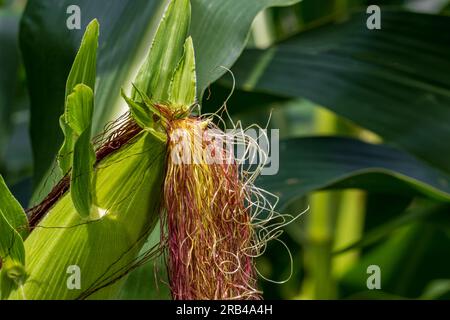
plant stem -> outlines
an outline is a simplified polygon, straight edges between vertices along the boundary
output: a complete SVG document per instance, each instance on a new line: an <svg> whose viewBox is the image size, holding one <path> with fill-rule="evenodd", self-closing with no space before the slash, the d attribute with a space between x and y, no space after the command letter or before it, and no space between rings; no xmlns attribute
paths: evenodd
<svg viewBox="0 0 450 320"><path fill-rule="evenodd" d="M311 209L308 218L306 234L307 236L307 243L305 247L305 268L306 278L300 296L301 298L312 299L332 299L336 297L336 287L331 272L331 253L334 235L335 217L339 201L339 195L335 192L324 191L326 192L317 192L310 196L310 205ZM335 132L338 126L337 117L324 109L318 108L316 112L316 133L322 135L326 135Z"/></svg>
<svg viewBox="0 0 450 320"><path fill-rule="evenodd" d="M345 247L357 241L361 238L363 232L366 194L362 191L358 190L347 190L341 192L341 201L338 215L337 216L334 244L334 249ZM344 274L353 263L357 261L360 250L352 250L350 251L334 257L333 262L333 275L337 278Z"/></svg>
<svg viewBox="0 0 450 320"><path fill-rule="evenodd" d="M262 49L267 48L276 40L274 23L271 14L271 10L267 9L258 14L254 21L252 32L254 44L257 47Z"/></svg>

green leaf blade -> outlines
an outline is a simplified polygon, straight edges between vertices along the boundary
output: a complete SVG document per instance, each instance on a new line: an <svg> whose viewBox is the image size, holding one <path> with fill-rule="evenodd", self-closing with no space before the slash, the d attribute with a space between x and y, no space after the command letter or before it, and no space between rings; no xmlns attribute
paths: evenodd
<svg viewBox="0 0 450 320"><path fill-rule="evenodd" d="M94 190L92 186L93 170L95 162L95 153L90 138L90 128L84 131L76 141L74 149L74 154L73 167L71 179L71 194L74 205L78 212L82 217L87 218L92 214L94 215L95 213L93 205L93 192Z"/></svg>
<svg viewBox="0 0 450 320"><path fill-rule="evenodd" d="M138 103L133 100L127 96L123 90L122 90L121 94L124 99L127 103L133 118L136 122L141 128L148 128L153 122L153 120L151 116L151 109L150 111L144 103Z"/></svg>
<svg viewBox="0 0 450 320"><path fill-rule="evenodd" d="M99 22L95 19L89 23L86 29L79 49L73 64L66 83L65 105L64 113L60 120L60 125L65 137L63 144L59 151L57 158L63 176L67 174L72 167L73 161L73 154L76 141L76 137L80 136L89 126L89 136L92 124L94 91L95 88L96 74L97 53L99 32Z"/></svg>
<svg viewBox="0 0 450 320"><path fill-rule="evenodd" d="M169 100L171 104L175 105L175 107L183 108L188 107L194 104L196 100L196 66L194 49L192 39L190 36L184 44L184 53L174 73L174 75L171 81L169 92L170 92Z"/></svg>
<svg viewBox="0 0 450 320"><path fill-rule="evenodd" d="M25 263L25 254L22 237L19 234L12 226L6 218L1 209L0 212L0 256L3 261L8 261L12 264L16 264L18 263L24 265Z"/></svg>
<svg viewBox="0 0 450 320"><path fill-rule="evenodd" d="M198 92L197 96L200 98L209 85L226 73L226 68L230 68L238 58L244 49L249 36L249 31L256 16L259 12L269 7L278 6L286 6L296 4L302 0L229 0L225 1L217 0L192 0L192 22L191 32L197 57L197 84Z"/></svg>
<svg viewBox="0 0 450 320"><path fill-rule="evenodd" d="M0 271L0 298L3 299L16 287L22 283L26 277L25 268L25 258L24 239L28 236L29 228L27 218L22 208L6 186L2 176L0 176L0 259L2 262L2 267Z"/></svg>
<svg viewBox="0 0 450 320"><path fill-rule="evenodd" d="M3 212L4 218L6 219L13 229L17 231L21 236L24 240L28 236L29 232L28 220L26 215L22 207L9 190L2 176L0 174L0 211Z"/></svg>
<svg viewBox="0 0 450 320"><path fill-rule="evenodd" d="M188 35L190 25L191 11L190 0L172 0L169 5L165 14L160 24L147 57L141 68L135 81L135 85L152 99L158 102L167 102L169 98L169 88L173 73L177 66L183 53L183 44ZM132 98L137 101L140 95L133 89Z"/></svg>
<svg viewBox="0 0 450 320"><path fill-rule="evenodd" d="M66 99L74 89L77 84L84 84L89 87L94 91L95 87L98 40L99 34L99 23L95 18L87 27L78 52L76 56L67 80L66 87Z"/></svg>
<svg viewBox="0 0 450 320"><path fill-rule="evenodd" d="M259 181L259 185L280 197L280 209L297 198L316 190L332 188L338 189L351 188L357 188L380 192L414 195L420 194L433 199L446 202L450 202L450 176L418 160L412 156L395 148L382 145L372 145L355 139L331 137L313 137L283 140L280 144L280 163L283 164L277 174L272 176L262 176Z"/></svg>
<svg viewBox="0 0 450 320"><path fill-rule="evenodd" d="M79 84L73 88L73 92L69 95L67 99L67 103L65 113L65 120L68 125L72 128L74 134L79 136L87 129L91 127L94 107L94 95L93 91L90 87L83 84Z"/></svg>
<svg viewBox="0 0 450 320"><path fill-rule="evenodd" d="M66 89L66 97L64 113L60 120L60 125L65 135L65 139L58 155L59 163L63 175L66 175L71 169L71 190L72 200L77 211L83 218L87 218L94 212L93 207L92 183L93 169L95 162L95 154L93 146L91 142L91 135L92 121L94 109L94 93L96 77L97 50L98 46L99 28L99 23L95 18L87 27L85 32L78 52L67 80Z"/></svg>
<svg viewBox="0 0 450 320"><path fill-rule="evenodd" d="M74 144L73 149L73 153L71 156L72 161L71 184L71 196L75 207L81 216L85 218L89 217L92 211L92 180L95 161L95 154L93 146L91 142L91 133L94 98L92 90L86 85L80 84L75 87L73 92L68 96L65 117L67 125L71 128L71 132L73 135L72 140Z"/></svg>

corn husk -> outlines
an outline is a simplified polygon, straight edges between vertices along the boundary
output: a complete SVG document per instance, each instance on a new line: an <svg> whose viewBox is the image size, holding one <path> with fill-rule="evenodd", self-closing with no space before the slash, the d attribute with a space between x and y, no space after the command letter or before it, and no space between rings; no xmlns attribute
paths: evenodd
<svg viewBox="0 0 450 320"><path fill-rule="evenodd" d="M77 212L72 202L70 192L64 195L32 232L25 242L27 280L23 286L24 297L20 289L15 290L10 294L9 299L69 299L86 298L103 299L114 298L120 288L122 281L114 282L128 272L133 263L137 262L136 257L146 238L157 222L160 207L161 191L164 176L165 144L150 133L142 132L130 144L108 157L97 166L94 179L97 197L96 204L106 214L97 220L85 221ZM78 266L80 270L81 288L72 290L68 289L67 282L71 274L67 273L69 266Z"/></svg>

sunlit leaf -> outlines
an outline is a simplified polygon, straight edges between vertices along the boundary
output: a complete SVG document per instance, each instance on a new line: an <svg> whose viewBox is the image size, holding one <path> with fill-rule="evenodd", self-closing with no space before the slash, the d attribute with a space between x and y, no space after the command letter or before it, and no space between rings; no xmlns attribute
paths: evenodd
<svg viewBox="0 0 450 320"><path fill-rule="evenodd" d="M91 135L92 119L94 98L92 90L86 85L80 84L75 87L73 92L68 96L65 116L66 122L70 129L72 136L69 140L73 140L74 146L72 152L66 156L71 157L72 170L71 173L71 192L72 200L76 209L82 217L87 218L93 210L92 207L92 180L95 160L96 160L94 149L91 140Z"/></svg>
<svg viewBox="0 0 450 320"><path fill-rule="evenodd" d="M4 217L11 227L17 231L24 240L27 237L29 232L28 227L28 220L26 215L23 209L19 203L10 192L3 179L0 175L0 211L2 212Z"/></svg>
<svg viewBox="0 0 450 320"><path fill-rule="evenodd" d="M397 231L394 235L365 253L361 258L343 277L340 282L342 292L345 297L351 292L368 292L367 284L368 278L372 275L367 272L368 266L374 265L380 267L381 288L384 292L408 298L419 298L429 283L434 280L447 278L450 265L450 237L440 228L429 223L414 223Z"/></svg>
<svg viewBox="0 0 450 320"><path fill-rule="evenodd" d="M169 101L177 107L189 107L196 101L196 69L194 49L191 36L189 37L184 44L184 51L183 56L179 62L170 84L169 93Z"/></svg>
<svg viewBox="0 0 450 320"><path fill-rule="evenodd" d="M24 268L25 262L25 253L23 239L29 234L27 218L21 206L8 190L2 177L0 175L0 259L2 263L2 267L0 271L0 299L8 296L10 292L24 281L26 276Z"/></svg>
<svg viewBox="0 0 450 320"><path fill-rule="evenodd" d="M74 61L66 83L66 94L65 92L66 99L72 92L77 84L84 84L93 91L95 90L97 56L97 52L99 32L99 25L98 21L94 19L87 27L77 54Z"/></svg>
<svg viewBox="0 0 450 320"><path fill-rule="evenodd" d="M188 35L191 18L191 8L189 0L172 0L159 26L148 56L140 69L134 84L156 102L165 102L169 100L169 86L175 70L183 54L183 44ZM133 90L132 98L135 100L139 99L139 94Z"/></svg>

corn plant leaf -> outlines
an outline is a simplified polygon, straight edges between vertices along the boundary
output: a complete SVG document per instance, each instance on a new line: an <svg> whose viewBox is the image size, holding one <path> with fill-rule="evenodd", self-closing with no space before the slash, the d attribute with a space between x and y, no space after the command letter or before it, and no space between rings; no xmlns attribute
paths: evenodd
<svg viewBox="0 0 450 320"><path fill-rule="evenodd" d="M15 231L24 239L27 237L29 232L28 227L28 220L26 215L22 207L9 190L5 183L5 182L0 174L0 210L6 220Z"/></svg>
<svg viewBox="0 0 450 320"><path fill-rule="evenodd" d="M0 214L0 253L3 263L7 268L9 264L25 264L25 253L23 244L23 240L19 233L15 230L6 218L2 210Z"/></svg>
<svg viewBox="0 0 450 320"><path fill-rule="evenodd" d="M80 136L85 130L90 128L92 122L92 118L94 106L93 107L94 99L94 94L91 88L83 84L79 84L74 87L73 91L67 98L67 103L65 113L65 120L67 125L71 127L75 135Z"/></svg>
<svg viewBox="0 0 450 320"><path fill-rule="evenodd" d="M447 299L447 301L450 294L450 280L446 279L442 279L438 280L435 280L429 283L425 288L424 292L421 294L420 299L425 300L435 300L440 299L442 300Z"/></svg>
<svg viewBox="0 0 450 320"><path fill-rule="evenodd" d="M95 18L87 27L78 52L76 56L67 80L65 96L67 97L74 89L77 84L84 84L89 87L94 91L95 87L98 40L99 34L99 23Z"/></svg>
<svg viewBox="0 0 450 320"><path fill-rule="evenodd" d="M167 4L168 0L110 0L106 1L76 0L48 0L46 1L28 1L22 20L20 41L28 78L31 103L31 135L34 158L35 175L34 180L35 190L40 190L39 194L45 194L51 186L44 186L45 177L49 172L62 140L62 135L57 126L64 104L64 86L86 23L96 17L102 26L100 41L93 127L93 134L99 133L107 122L116 118L126 107L120 96L120 90L123 86L127 92L148 50ZM283 6L298 2L298 0L191 0L193 20L192 19L191 32L196 53L198 90L198 98L208 85L226 72L221 66L230 67L238 57L244 48L252 21L258 12L269 6ZM66 21L69 16L64 14L69 5L78 5L81 11L81 30L71 30L66 27Z"/></svg>
<svg viewBox="0 0 450 320"><path fill-rule="evenodd" d="M91 126L93 111L93 101L75 102L75 100L84 99L92 100L95 86L96 72L96 59L98 43L99 29L99 25L97 20L93 20L87 27L81 43L80 48L76 56L67 80L65 98L65 108L63 116L60 119L60 126L64 134L65 139L58 155L59 164L63 176L67 174L71 168L75 143L73 136L80 136L85 126ZM79 94L72 98L71 105L69 105L69 96L78 84L83 84L91 90L91 94L87 93L85 88L79 88Z"/></svg>
<svg viewBox="0 0 450 320"><path fill-rule="evenodd" d="M429 283L434 280L448 278L448 271L450 267L450 238L447 232L438 225L431 222L417 222L400 229L391 237L380 243L364 254L340 280L340 290L344 296L354 292L366 292L370 291L367 287L367 268L371 265L379 266L381 271L381 288L386 292L408 298L419 298ZM415 281L410 281L412 276Z"/></svg>
<svg viewBox="0 0 450 320"><path fill-rule="evenodd" d="M152 99L158 102L165 102L169 100L169 88L172 77L183 54L183 45L188 35L191 18L191 8L189 0L172 0L169 5L161 21L149 52L148 56L140 69L135 81L135 85ZM140 98L139 94L134 89L131 97L135 100Z"/></svg>
<svg viewBox="0 0 450 320"><path fill-rule="evenodd" d="M233 69L238 86L245 89L289 97L304 97L331 110L376 133L386 140L397 145L437 167L450 172L450 146L447 141L450 134L450 108L450 83L449 78L450 64L447 58L450 54L450 35L444 32L450 23L450 17L401 12L384 9L382 13L382 30L369 30L366 26L367 15L359 12L343 22L307 31L266 50L246 50Z"/></svg>
<svg viewBox="0 0 450 320"><path fill-rule="evenodd" d="M89 130L85 130L76 141L74 149L74 153L73 168L71 178L71 194L74 205L78 212L82 217L87 218L94 209L92 206L93 197L92 182L92 173L95 160L95 153L91 143L90 128Z"/></svg>
<svg viewBox="0 0 450 320"><path fill-rule="evenodd" d="M64 140L62 145L58 153L58 157L57 158L59 167L61 170L63 176L67 174L70 170L72 166L72 159L74 144L73 137L73 133L71 127L66 123L64 114L60 118L60 127L64 134Z"/></svg>
<svg viewBox="0 0 450 320"><path fill-rule="evenodd" d="M132 114L133 118L136 122L141 128L146 128L150 126L153 122L152 116L152 112L151 111L144 102L136 102L132 99L128 97L127 96L123 90L121 92L122 96L129 106L130 112Z"/></svg>
<svg viewBox="0 0 450 320"><path fill-rule="evenodd" d="M280 208L284 206L293 200L315 190L330 188L360 188L368 190L388 193L393 192L404 195L413 194L418 194L442 201L450 202L450 176L432 167L410 155L395 148L383 145L374 145L347 138L325 137L317 137L313 138L302 138L282 140L280 146L279 173L272 176L262 176L257 183L280 197Z"/></svg>
<svg viewBox="0 0 450 320"><path fill-rule="evenodd" d="M0 175L0 258L2 262L2 267L0 271L0 298L7 296L18 282L23 281L25 277L24 267L25 263L25 251L23 241L28 234L28 220L21 206L9 191L2 177Z"/></svg>
<svg viewBox="0 0 450 320"><path fill-rule="evenodd" d="M19 23L19 18L15 15L0 9L0 71L1 69L0 76L0 167L2 166L5 144L10 133L12 108L17 76L18 76L19 60L16 49L17 47L17 36Z"/></svg>
<svg viewBox="0 0 450 320"><path fill-rule="evenodd" d="M91 140L92 119L94 108L94 92L96 77L96 60L99 32L99 26L98 21L94 19L87 27L73 65L68 77L66 87L66 95L64 115L60 118L60 125L65 135L65 139L59 153L58 157L61 170L64 176L71 170L71 194L74 205L79 214L84 218L88 218L92 210L92 182L93 168L95 161L95 155Z"/></svg>
<svg viewBox="0 0 450 320"><path fill-rule="evenodd" d="M184 53L175 71L170 84L169 93L169 101L177 107L190 106L195 103L196 97L196 69L195 56L192 38L189 36L184 45Z"/></svg>
<svg viewBox="0 0 450 320"><path fill-rule="evenodd" d="M440 214L446 214L450 208L449 204L436 204L430 203L426 206L410 209L401 215L373 229L366 232L361 239L344 247L335 249L334 254L338 255L351 250L363 248L373 244L387 237L400 228L416 222L429 220Z"/></svg>
<svg viewBox="0 0 450 320"><path fill-rule="evenodd" d="M147 131L151 132L162 140L166 139L166 134L158 122L154 120L154 115L158 116L160 114L160 110L157 109L154 104L148 96L138 88L134 86L135 91L140 97L141 102L137 102L130 98L129 99L122 89L122 96L127 103L131 114L133 118L140 127Z"/></svg>
<svg viewBox="0 0 450 320"><path fill-rule="evenodd" d="M98 64L98 78L95 99L96 110L94 124L94 133L98 133L108 121L116 117L120 98L120 89L128 79L133 80L129 74L135 72L136 68L135 64L143 58L143 52L149 45L161 16L165 0L113 0L109 1L71 0L49 0L44 2L36 1L28 1L21 22L20 42L27 74L31 105L31 117L30 126L34 160L34 189L38 191L34 203L49 191L51 184L44 184L45 178L53 164L56 155L63 139L62 133L57 125L64 108L66 81L88 22L96 17L102 25L102 31ZM70 5L77 5L81 12L81 26L80 30L67 28L66 23L69 16L64 13Z"/></svg>
<svg viewBox="0 0 450 320"><path fill-rule="evenodd" d="M24 267L25 263L25 252L23 240L17 231L11 226L0 209L0 257L2 261L2 268L0 271L0 299L5 299L16 286L25 280L26 275Z"/></svg>
<svg viewBox="0 0 450 320"><path fill-rule="evenodd" d="M75 87L73 92L67 98L67 102L65 114L66 125L70 128L69 132L73 135L69 139L74 142L73 152L70 154L72 167L71 176L71 192L72 200L76 209L82 217L87 218L90 214L92 206L92 183L93 169L95 161L95 154L93 146L91 142L91 135L92 119L94 98L92 90L86 85L80 84Z"/></svg>
<svg viewBox="0 0 450 320"><path fill-rule="evenodd" d="M266 8L274 6L288 6L299 2L302 0L229 0L225 1L219 0L191 0L192 6L192 19L191 34L193 39L196 56L197 84L198 92L197 97L201 98L204 91L211 83L227 72L225 68L231 67L243 51L249 35L249 31L255 17L258 13Z"/></svg>

